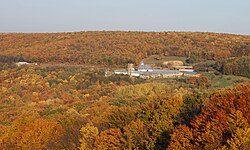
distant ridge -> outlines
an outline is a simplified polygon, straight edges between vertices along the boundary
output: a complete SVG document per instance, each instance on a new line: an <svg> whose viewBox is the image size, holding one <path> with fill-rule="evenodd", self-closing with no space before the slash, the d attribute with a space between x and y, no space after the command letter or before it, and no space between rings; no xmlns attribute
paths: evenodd
<svg viewBox="0 0 250 150"><path fill-rule="evenodd" d="M124 65L130 62L138 64L141 59L153 55L166 55L188 57L190 52L192 58L200 60L204 59L213 60L217 60L236 56L236 50L238 58L242 54L237 50L247 45L250 43L250 36L229 34L225 33L199 32L160 32L128 31L82 31L80 32L48 33L0 33L0 51L1 55L8 56L22 57L27 60L31 61L48 63L50 62L65 63L88 64L115 65Z"/></svg>

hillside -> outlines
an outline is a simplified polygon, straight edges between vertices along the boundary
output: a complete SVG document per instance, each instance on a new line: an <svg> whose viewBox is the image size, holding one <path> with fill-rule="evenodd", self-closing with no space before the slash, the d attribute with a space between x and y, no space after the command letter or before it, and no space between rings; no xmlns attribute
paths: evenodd
<svg viewBox="0 0 250 150"><path fill-rule="evenodd" d="M126 65L129 61L138 64L142 59L152 55L160 55L189 57L193 61L199 61L204 59L211 60L220 60L225 58L234 57L249 56L250 54L249 48L250 36L246 36L226 34L208 33L174 32L125 32L99 31L95 32L83 32L61 33L22 33L0 34L0 56L11 56L17 59L22 59L33 62L46 63L64 63L110 65Z"/></svg>
<svg viewBox="0 0 250 150"><path fill-rule="evenodd" d="M249 150L249 99L249 90L250 86L248 78L236 78L231 81L232 76L227 76L215 77L206 83L198 78L197 83L190 82L190 79L182 78L148 80L144 80L137 78L130 78L127 76L116 76L104 77L103 72L86 68L68 66L61 67L20 66L22 67L10 68L0 71L0 149L97 149L167 149L204 149L233 148L238 149L243 146ZM224 89L226 81L229 85L233 89ZM235 145L234 141L242 141L241 145ZM214 84L210 89L209 83ZM245 82L243 83L236 86L239 82ZM214 83L214 79L220 83ZM231 141L227 144L225 141Z"/></svg>

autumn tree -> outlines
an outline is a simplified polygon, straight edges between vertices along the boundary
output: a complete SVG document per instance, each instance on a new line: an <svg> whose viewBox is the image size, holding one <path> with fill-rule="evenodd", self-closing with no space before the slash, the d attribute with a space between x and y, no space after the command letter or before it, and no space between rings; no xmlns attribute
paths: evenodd
<svg viewBox="0 0 250 150"><path fill-rule="evenodd" d="M99 136L96 138L95 143L95 149L101 150L106 149L124 149L126 148L126 142L124 137L123 136L122 131L121 133L120 129L112 129L112 128L101 132Z"/></svg>
<svg viewBox="0 0 250 150"><path fill-rule="evenodd" d="M80 131L82 136L80 139L80 149L83 150L93 149L94 147L94 145L96 138L97 137L99 132L97 128L91 124L89 123L86 124L86 125L82 127Z"/></svg>

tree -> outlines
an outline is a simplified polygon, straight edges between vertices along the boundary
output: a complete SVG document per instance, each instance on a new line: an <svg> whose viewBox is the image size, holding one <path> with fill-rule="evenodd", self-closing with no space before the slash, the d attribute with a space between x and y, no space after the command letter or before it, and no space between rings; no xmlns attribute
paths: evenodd
<svg viewBox="0 0 250 150"><path fill-rule="evenodd" d="M82 136L80 140L80 149L83 150L87 150L92 149L94 148L94 144L97 136L98 136L98 129L96 127L89 123L86 124L86 125L82 127L80 131L82 135Z"/></svg>
<svg viewBox="0 0 250 150"><path fill-rule="evenodd" d="M192 149L193 145L192 146L193 135L192 130L188 127L185 125L181 125L176 128L175 129L172 135L171 136L171 142L169 147L167 148L170 150L181 150Z"/></svg>
<svg viewBox="0 0 250 150"><path fill-rule="evenodd" d="M99 136L96 139L95 144L95 148L99 150L108 149L125 149L125 140L121 131L119 130L121 129L112 129L112 128L101 132Z"/></svg>
<svg viewBox="0 0 250 150"><path fill-rule="evenodd" d="M138 120L134 121L132 121L128 126L124 127L125 132L124 133L125 137L127 140L128 145L128 149L150 149L154 148L154 143L153 139L150 138L148 130L142 121Z"/></svg>

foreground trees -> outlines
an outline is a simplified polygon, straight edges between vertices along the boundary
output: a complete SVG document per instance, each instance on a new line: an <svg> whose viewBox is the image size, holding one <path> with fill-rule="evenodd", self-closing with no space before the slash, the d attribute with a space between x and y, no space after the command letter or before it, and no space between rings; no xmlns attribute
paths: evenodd
<svg viewBox="0 0 250 150"><path fill-rule="evenodd" d="M41 119L41 118L37 119L26 117L28 118L23 118L12 123L12 127L11 125L3 134L0 139L0 145L1 149L30 149L28 150L37 149L47 149L60 148L59 146L61 141L60 140L61 136L65 133L61 125L59 125L56 121L50 120Z"/></svg>
<svg viewBox="0 0 250 150"><path fill-rule="evenodd" d="M167 149L249 149L249 120L250 116L249 107L250 87L249 83L241 84L232 89L223 89L215 91L207 89L202 83L208 79L190 78L190 80L182 79L178 82L173 79L156 79L152 81L148 80L133 79L125 76L113 76L105 78L99 70L89 70L86 68L60 67L54 67L42 68L41 67L26 67L12 68L0 71L0 149Z"/></svg>
<svg viewBox="0 0 250 150"><path fill-rule="evenodd" d="M119 128L111 128L98 131L97 127L86 125L81 128L82 137L80 141L84 141L86 134L93 133L88 136L92 141L87 143L91 145L91 149L166 149L213 149L250 149L250 136L249 134L250 130L249 117L250 113L249 108L250 87L249 84L242 84L233 89L223 90L214 93L206 106L201 108L201 113L194 117L188 124L182 124L178 120L183 117L181 111L185 105L183 105L183 98L174 96L167 100L158 100L150 101L142 105L137 113L136 113L138 117L129 123L129 124ZM93 132L82 132L90 128ZM182 125L175 125L179 123Z"/></svg>
<svg viewBox="0 0 250 150"><path fill-rule="evenodd" d="M194 118L191 122L190 128L184 125L182 125L176 128L173 134L171 139L171 143L168 149L175 149L179 148L184 149L196 148L201 149L250 149L250 138L249 134L250 126L250 111L249 109L250 105L249 101L250 95L250 88L249 83L245 85L239 85L234 89L230 90L226 90L218 92L212 97L207 107L202 110L201 114Z"/></svg>

